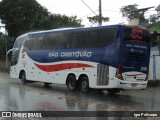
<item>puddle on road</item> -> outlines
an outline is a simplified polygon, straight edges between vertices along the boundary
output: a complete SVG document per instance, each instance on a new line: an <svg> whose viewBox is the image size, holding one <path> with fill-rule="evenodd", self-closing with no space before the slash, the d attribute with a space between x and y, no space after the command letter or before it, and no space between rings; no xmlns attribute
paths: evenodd
<svg viewBox="0 0 160 120"><path fill-rule="evenodd" d="M84 94L80 92L76 91L77 92L69 92L65 87L64 89L59 91L56 87L57 90L52 92L52 89L46 90L41 85L41 89L37 84L37 87L33 87L32 85L24 86L20 84L15 84L13 85L9 85L7 89L8 89L7 95L5 95L6 99L8 99L8 105L13 107L17 110L42 110L53 111L57 110L62 111L66 111L70 110L77 111L81 110L86 111L94 111L119 110L135 110L136 103L137 104L138 104L136 108L137 109L144 106L144 104L135 102L136 101L131 100L130 96L124 95L126 96L120 95L114 95L116 96L101 94L94 93L94 91L89 93L90 94ZM120 106L125 105L125 109ZM129 105L126 103L130 101ZM116 106L114 110L113 106Z"/></svg>
<svg viewBox="0 0 160 120"><path fill-rule="evenodd" d="M18 110L34 110L43 109L53 111L55 106L61 107L60 108L60 110L80 110L83 108L80 106L84 106L84 103L87 107L84 109L89 111L92 110L110 110L113 106L117 106L115 110L122 110L124 109L120 107L124 105L126 110L141 110L145 108L145 104L136 100L137 98L136 99L137 95L135 100L132 96L126 95L116 95L102 94L94 93L94 91L93 91L88 94L84 94L77 91L75 92L70 92L64 87L63 89L52 86L53 89L44 89L42 85L38 85L35 87L33 87L37 85L33 85L24 86L20 84L14 84L10 85L10 84L4 89L3 93L1 94L6 93L8 94L5 94L6 99L8 99L10 104L16 108ZM47 103L51 105L50 106L49 108L47 108L48 106L45 107L43 103ZM71 102L72 104L71 108L70 106ZM3 86L1 85L1 87L5 87ZM43 107L40 106L42 105Z"/></svg>
<svg viewBox="0 0 160 120"><path fill-rule="evenodd" d="M43 85L38 83L36 84L28 84L24 86L17 82L9 83L2 83L0 86L1 91L0 92L0 105L3 105L5 109L6 108L10 108L10 110L23 111L124 111L155 110L159 110L160 107L159 104L160 99L155 99L157 94L151 94L152 93L149 89L151 95L152 97L151 98L147 98L147 92L142 91L143 94L136 94L135 91L131 92L125 92L121 94L115 95L111 95L106 93L102 93L100 94L94 91L90 91L88 94L84 94L80 92L76 91L77 92L69 92L66 87L62 86L53 85L51 89L47 89L43 88ZM129 95L132 94L134 95Z"/></svg>
<svg viewBox="0 0 160 120"><path fill-rule="evenodd" d="M44 95L44 93L40 93L40 95Z"/></svg>

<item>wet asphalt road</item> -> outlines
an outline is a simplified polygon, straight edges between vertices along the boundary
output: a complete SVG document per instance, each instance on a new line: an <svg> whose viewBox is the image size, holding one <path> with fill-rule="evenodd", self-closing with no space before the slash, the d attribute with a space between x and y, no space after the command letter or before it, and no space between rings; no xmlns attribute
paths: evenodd
<svg viewBox="0 0 160 120"><path fill-rule="evenodd" d="M16 79L10 79L9 74L5 73L0 73L0 111L160 111L160 87L149 87L145 90L131 90L123 91L116 95L111 95L104 91L100 93L92 89L89 93L85 94L78 91L73 92L69 92L66 86L53 84L52 83L51 88L44 88L42 83L28 83L26 86L22 85L20 80ZM135 120L159 120L160 118L138 117L139 118L131 117L115 117L111 116L107 117L93 117L94 115L89 117L85 117L80 115L82 117L62 117L30 118L23 118L24 120L43 120L41 119L50 120L54 119L63 120L67 119L70 120L74 119L93 120L91 119L98 120ZM21 118L2 118L1 116L0 120L18 120L23 119Z"/></svg>

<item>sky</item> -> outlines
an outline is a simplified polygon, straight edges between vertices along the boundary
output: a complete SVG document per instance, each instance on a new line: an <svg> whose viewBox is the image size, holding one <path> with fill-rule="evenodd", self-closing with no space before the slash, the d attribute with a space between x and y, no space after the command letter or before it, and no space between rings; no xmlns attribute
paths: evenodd
<svg viewBox="0 0 160 120"><path fill-rule="evenodd" d="M68 16L74 16L76 15L78 19L82 19L82 24L84 24L86 26L91 26L91 22L90 24L87 18L95 15L96 14L98 15L99 4L99 0L36 0L39 3L44 7L48 9L49 12L57 14L64 14ZM146 12L145 17L147 18L151 15L149 14L154 14L156 13L155 9L160 3L160 0L101 0L102 2L102 15L105 17L109 17L110 19L110 21L106 23L103 23L103 25L112 24L116 24L125 22L126 24L126 18L122 18L122 16L120 12L120 8L123 6L134 4L137 4L139 9L142 8L148 7L152 7L154 6L155 8L153 8ZM85 4L81 1L83 1L93 10L91 11ZM93 11L95 11L95 14L92 12Z"/></svg>
<svg viewBox="0 0 160 120"><path fill-rule="evenodd" d="M99 4L99 0L36 0L39 3L44 7L50 12L54 14L64 14L68 16L77 16L78 19L82 19L82 24L86 26L91 26L92 24L88 21L87 17L98 15ZM106 25L123 23L127 24L126 18L123 18L120 12L120 8L123 6L134 4L137 4L139 9L142 8L155 6L156 7L146 12L145 17L148 18L150 14L156 14L155 8L157 7L160 3L160 0L101 0L102 4L102 15L105 17L109 17L111 21L103 23L102 25ZM93 10L91 11L85 4L81 1L83 1ZM0 29L0 31L4 32L4 29ZM95 11L95 14L92 12L93 11ZM97 24L93 25L96 26L96 25ZM0 25L2 25L1 23Z"/></svg>

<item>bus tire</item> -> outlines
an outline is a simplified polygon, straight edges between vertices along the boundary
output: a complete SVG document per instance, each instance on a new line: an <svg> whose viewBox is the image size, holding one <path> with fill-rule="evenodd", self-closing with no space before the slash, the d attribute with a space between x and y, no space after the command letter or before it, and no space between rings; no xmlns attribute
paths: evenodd
<svg viewBox="0 0 160 120"><path fill-rule="evenodd" d="M80 83L80 88L81 92L85 93L89 91L89 82L88 77L85 76L81 78Z"/></svg>
<svg viewBox="0 0 160 120"><path fill-rule="evenodd" d="M25 84L27 83L26 76L25 72L22 72L21 75L21 79L20 77L22 84L26 85Z"/></svg>
<svg viewBox="0 0 160 120"><path fill-rule="evenodd" d="M72 91L76 89L76 77L73 75L69 75L67 78L67 87L69 91Z"/></svg>

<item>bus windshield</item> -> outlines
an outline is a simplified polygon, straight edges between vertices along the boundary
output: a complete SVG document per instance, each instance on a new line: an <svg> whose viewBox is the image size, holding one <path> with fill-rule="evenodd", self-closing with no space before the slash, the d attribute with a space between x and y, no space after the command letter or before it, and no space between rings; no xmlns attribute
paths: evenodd
<svg viewBox="0 0 160 120"><path fill-rule="evenodd" d="M18 38L17 38L13 47L14 48L16 49L14 50L13 50L12 54L11 65L13 65L17 64L19 55L20 54L20 50L23 43L25 39L25 37L20 37Z"/></svg>
<svg viewBox="0 0 160 120"><path fill-rule="evenodd" d="M149 32L146 30L136 27L124 27L123 30L123 42L122 46L121 55L120 60L121 58L121 62L123 65L123 72L130 71L137 71L145 73L147 73L149 61L150 49L150 39Z"/></svg>
<svg viewBox="0 0 160 120"><path fill-rule="evenodd" d="M142 43L150 44L150 39L149 41L150 36L149 38L149 32L145 30L143 30L137 27L124 27L124 31L123 38L124 41L139 42L144 42Z"/></svg>

